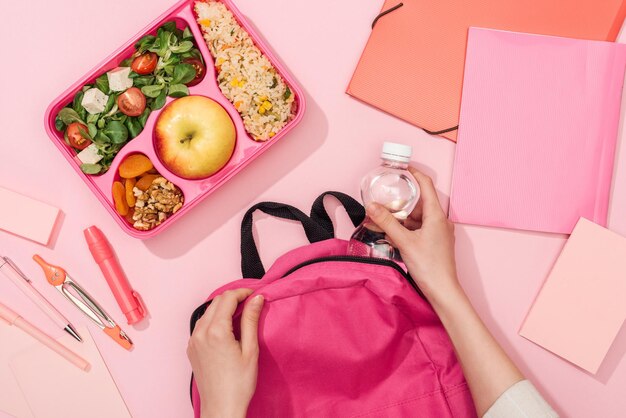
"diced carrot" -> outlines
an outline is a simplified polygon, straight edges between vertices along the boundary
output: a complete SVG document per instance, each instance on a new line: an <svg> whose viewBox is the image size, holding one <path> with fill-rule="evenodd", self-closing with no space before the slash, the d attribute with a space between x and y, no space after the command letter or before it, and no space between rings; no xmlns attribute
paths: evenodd
<svg viewBox="0 0 626 418"><path fill-rule="evenodd" d="M116 210L120 215L125 216L128 214L129 208L127 203L125 193L126 195L125 187L120 181L114 181L112 188L112 193L115 206Z"/></svg>
<svg viewBox="0 0 626 418"><path fill-rule="evenodd" d="M237 110L239 110L240 106L242 105L242 101L236 101L234 104L234 105Z"/></svg>
<svg viewBox="0 0 626 418"><path fill-rule="evenodd" d="M153 168L153 166L149 158L142 154L134 154L129 156L120 164L119 169L119 173L121 177L126 179L130 178L134 178L140 176Z"/></svg>
<svg viewBox="0 0 626 418"><path fill-rule="evenodd" d="M136 183L136 179L134 178L130 178L125 180L125 191L126 201L129 207L131 208L135 207L136 199L134 195L133 189Z"/></svg>

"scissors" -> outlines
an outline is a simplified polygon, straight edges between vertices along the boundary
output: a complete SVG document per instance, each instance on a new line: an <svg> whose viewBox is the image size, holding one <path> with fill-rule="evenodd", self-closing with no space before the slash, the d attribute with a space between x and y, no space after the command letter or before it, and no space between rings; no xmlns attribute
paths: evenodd
<svg viewBox="0 0 626 418"><path fill-rule="evenodd" d="M128 336L120 327L92 297L68 275L66 271L61 267L49 264L38 255L34 255L33 258L42 268L48 282L87 316L110 337L120 345L129 351L133 345L131 340Z"/></svg>

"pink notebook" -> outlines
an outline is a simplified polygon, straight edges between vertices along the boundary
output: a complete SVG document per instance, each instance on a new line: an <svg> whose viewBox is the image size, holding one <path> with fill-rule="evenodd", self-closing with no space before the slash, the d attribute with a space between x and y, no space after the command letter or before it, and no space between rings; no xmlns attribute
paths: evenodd
<svg viewBox="0 0 626 418"><path fill-rule="evenodd" d="M471 28L469 33L458 139L455 158L450 207L450 219L455 222L527 230L570 234L579 217L585 217L606 226L608 203L612 176L626 61L626 45L597 41L589 41L484 29Z"/></svg>
<svg viewBox="0 0 626 418"><path fill-rule="evenodd" d="M61 336L58 340L90 362L91 368L86 372L79 369L43 345L39 344L13 357L9 363L16 380L35 418L132 418L107 368L91 335L85 326L78 330L84 341L81 344L68 335Z"/></svg>
<svg viewBox="0 0 626 418"><path fill-rule="evenodd" d="M626 238L623 237L582 218L576 226L527 316L520 330L520 335L592 373L596 373L621 327L626 317Z"/></svg>

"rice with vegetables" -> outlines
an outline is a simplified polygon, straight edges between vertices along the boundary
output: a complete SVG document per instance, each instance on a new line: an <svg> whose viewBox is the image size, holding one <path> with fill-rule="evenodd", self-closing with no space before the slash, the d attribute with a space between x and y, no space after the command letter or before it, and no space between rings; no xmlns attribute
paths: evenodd
<svg viewBox="0 0 626 418"><path fill-rule="evenodd" d="M247 132L257 141L265 141L274 136L293 118L295 106L293 93L274 67L255 45L247 32L240 26L231 12L221 2L209 0L195 2L195 10L208 47L214 59L218 75L218 84L223 94L235 107L241 115Z"/></svg>

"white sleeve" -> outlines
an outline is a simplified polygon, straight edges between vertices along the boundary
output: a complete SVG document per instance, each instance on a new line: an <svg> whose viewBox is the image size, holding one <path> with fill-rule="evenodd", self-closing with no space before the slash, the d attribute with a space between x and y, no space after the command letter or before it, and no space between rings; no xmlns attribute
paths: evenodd
<svg viewBox="0 0 626 418"><path fill-rule="evenodd" d="M543 398L529 380L524 380L515 384L505 391L495 402L485 414L482 418L558 418L559 416Z"/></svg>

